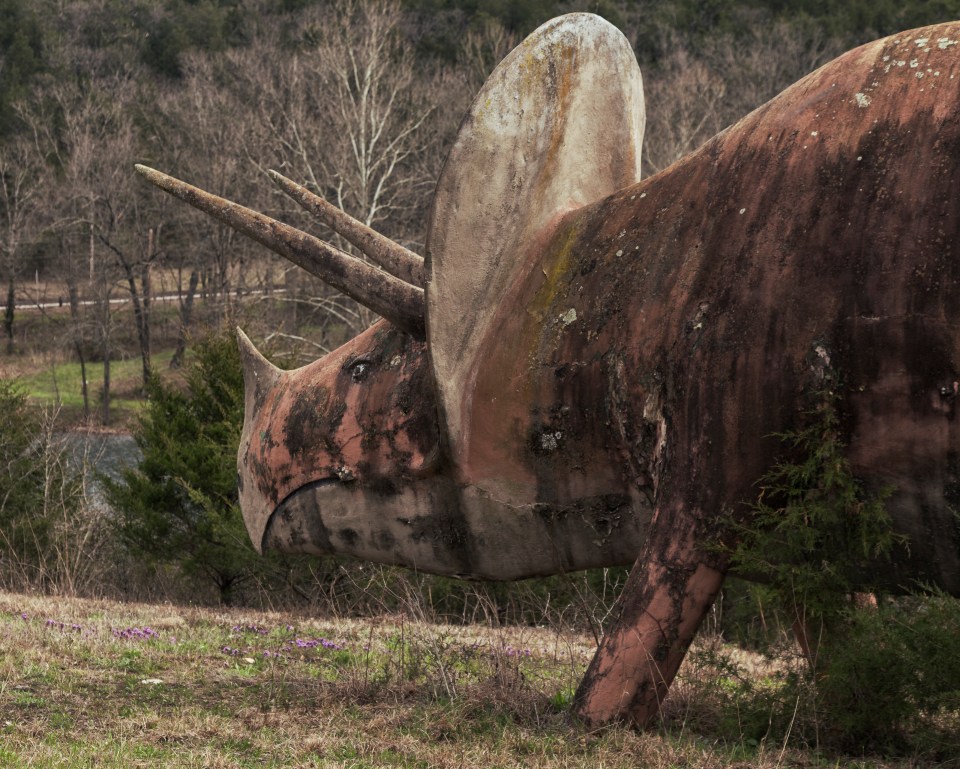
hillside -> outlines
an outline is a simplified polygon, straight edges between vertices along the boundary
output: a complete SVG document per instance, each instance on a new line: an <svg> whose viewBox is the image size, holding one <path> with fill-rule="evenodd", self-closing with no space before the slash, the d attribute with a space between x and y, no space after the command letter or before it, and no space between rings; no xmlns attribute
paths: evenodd
<svg viewBox="0 0 960 769"><path fill-rule="evenodd" d="M72 417L125 422L148 374L177 368L192 341L239 324L287 361L314 358L370 324L373 315L303 272L150 188L132 172L141 161L297 225L317 230L264 174L275 167L416 252L421 249L433 186L462 115L488 73L534 26L559 13L583 9L602 14L624 31L642 64L647 104L644 173L658 172L814 68L851 46L900 29L960 16L960 0L830 2L826 0L598 0L509 3L468 0L361 1L169 0L36 0L0 0L0 281L5 305L0 376L33 376L66 365L62 384L52 374L28 385L39 402L64 402Z"/></svg>

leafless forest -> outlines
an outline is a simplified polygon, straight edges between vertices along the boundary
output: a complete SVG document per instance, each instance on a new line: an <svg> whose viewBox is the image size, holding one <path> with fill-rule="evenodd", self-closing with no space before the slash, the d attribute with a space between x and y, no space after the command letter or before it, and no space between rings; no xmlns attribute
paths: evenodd
<svg viewBox="0 0 960 769"><path fill-rule="evenodd" d="M267 0L243 0L232 9L245 19L242 42L189 46L177 55L175 78L144 62L141 28L107 0L44 2L35 20L44 30L44 66L8 103L7 134L0 146L0 269L5 297L3 350L10 359L41 343L28 321L40 312L57 317L55 354L80 365L98 400L84 387L84 409L110 421L110 361L138 356L145 380L157 365L151 357L159 349L174 350L163 366L179 366L189 339L203 330L240 323L282 355L316 356L372 322L369 312L261 248L149 187L132 171L135 161L158 168L213 192L308 229L316 227L268 180L270 167L304 183L354 216L412 249L419 250L434 183L462 114L492 67L518 42L518 34L493 17L477 16L456 37L452 55L432 56L422 51L433 17L383 0L339 0L281 13ZM736 28L703 36L685 29L663 12L653 22L643 3L620 7L615 17L643 60L648 117L644 160L645 174L654 174L842 49L844 43L813 24L784 20L762 10L741 9ZM161 15L159 3L139 10ZM160 305L160 294L176 300Z"/></svg>

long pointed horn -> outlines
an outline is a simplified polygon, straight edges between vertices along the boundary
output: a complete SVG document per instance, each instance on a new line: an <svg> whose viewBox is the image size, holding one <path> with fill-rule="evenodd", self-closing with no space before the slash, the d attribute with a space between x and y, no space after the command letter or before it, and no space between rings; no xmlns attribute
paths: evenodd
<svg viewBox="0 0 960 769"><path fill-rule="evenodd" d="M306 188L271 169L268 174L279 187L299 204L381 266L388 272L403 281L420 287L424 286L424 259L418 255L372 229Z"/></svg>
<svg viewBox="0 0 960 769"><path fill-rule="evenodd" d="M297 229L245 207L207 192L155 170L138 164L135 169L153 184L228 225L295 263L385 318L401 329L420 339L424 339L424 294L422 288L401 281Z"/></svg>

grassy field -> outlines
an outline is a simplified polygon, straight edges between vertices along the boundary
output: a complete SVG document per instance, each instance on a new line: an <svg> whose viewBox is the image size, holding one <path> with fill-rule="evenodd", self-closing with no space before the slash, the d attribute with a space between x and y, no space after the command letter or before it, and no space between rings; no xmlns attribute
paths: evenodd
<svg viewBox="0 0 960 769"><path fill-rule="evenodd" d="M39 366L17 376L20 383L29 394L32 402L47 406L58 405L70 414L79 414L83 409L81 368L79 364L71 361L56 361L52 359L45 365ZM142 405L142 363L138 357L111 362L112 393L111 408L119 422L128 423ZM99 398L102 391L103 365L99 362L87 365L87 375L91 410L95 412L99 407ZM152 356L152 364L159 370L167 370L173 351L166 351Z"/></svg>
<svg viewBox="0 0 960 769"><path fill-rule="evenodd" d="M668 704L666 724L644 734L618 726L590 734L567 714L571 694L595 647L591 637L546 629L462 627L426 624L393 617L358 620L308 618L289 614L129 604L73 599L52 599L0 593L0 767L17 767L654 767L917 766L915 762L837 759L756 741L715 739L691 726L692 713L702 707L700 681L719 672L687 664Z"/></svg>
<svg viewBox="0 0 960 769"><path fill-rule="evenodd" d="M17 380L29 395L31 403L41 407L57 407L65 424L83 423L82 373L73 351L64 345L61 338L65 332L60 318L28 318L32 324L30 339L35 345L14 355L0 355L0 377ZM143 400L142 362L135 348L128 345L116 351L117 356L110 363L111 393L111 424L116 427L129 426L142 406ZM95 421L101 407L104 374L102 361L92 360L86 363L90 415ZM151 358L154 371L170 377L169 364L173 354L173 346L156 349Z"/></svg>

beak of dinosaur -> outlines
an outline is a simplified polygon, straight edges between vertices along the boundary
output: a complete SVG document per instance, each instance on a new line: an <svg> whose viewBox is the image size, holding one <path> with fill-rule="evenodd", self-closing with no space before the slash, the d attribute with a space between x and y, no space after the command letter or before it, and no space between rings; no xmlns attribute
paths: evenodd
<svg viewBox="0 0 960 769"><path fill-rule="evenodd" d="M156 170L137 164L135 169L150 182L276 252L383 317L402 330L421 340L425 337L423 276L423 259L354 219L331 204L276 172L271 172L271 177L291 197L384 269L379 269L295 228L245 207L207 192Z"/></svg>
<svg viewBox="0 0 960 769"><path fill-rule="evenodd" d="M244 413L243 428L240 440L239 453L241 458L250 441L251 431L255 429L256 416L272 387L284 376L284 372L270 363L256 348L239 327L237 331L244 381ZM247 471L239 468L238 485L240 507L244 522L255 549L262 554L263 540L273 507L258 489Z"/></svg>

